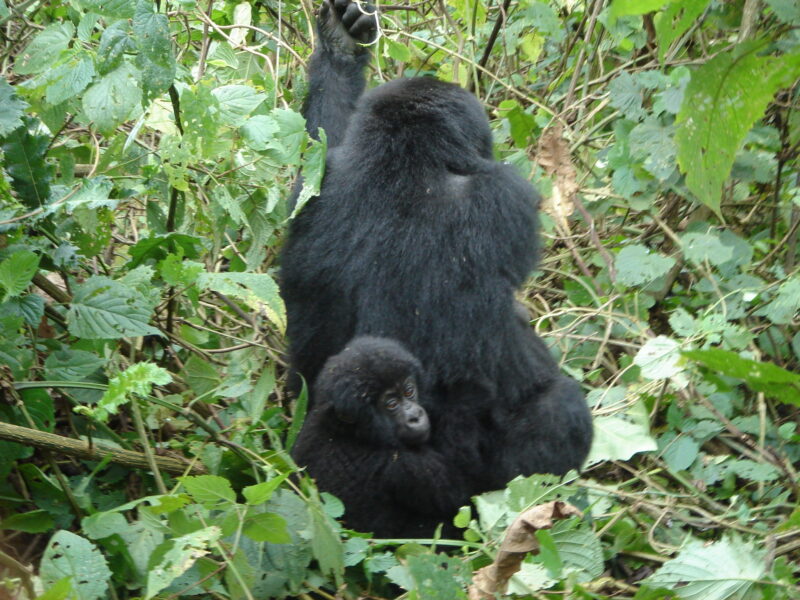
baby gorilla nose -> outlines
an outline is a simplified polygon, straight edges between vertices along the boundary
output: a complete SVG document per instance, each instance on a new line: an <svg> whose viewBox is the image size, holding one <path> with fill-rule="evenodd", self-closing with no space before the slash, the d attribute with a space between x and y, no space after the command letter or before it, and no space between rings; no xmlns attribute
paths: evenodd
<svg viewBox="0 0 800 600"><path fill-rule="evenodd" d="M404 410L405 426L400 436L402 441L408 444L413 445L423 444L428 440L430 433L430 422L426 411L422 406L414 402L408 401Z"/></svg>

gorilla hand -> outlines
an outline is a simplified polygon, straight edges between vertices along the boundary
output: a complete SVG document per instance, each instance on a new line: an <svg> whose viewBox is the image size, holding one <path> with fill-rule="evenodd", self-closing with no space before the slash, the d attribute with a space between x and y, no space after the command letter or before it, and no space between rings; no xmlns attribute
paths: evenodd
<svg viewBox="0 0 800 600"><path fill-rule="evenodd" d="M368 50L359 44L368 44L377 40L378 28L378 17L376 8L372 5L358 0L324 0L319 12L318 23L321 42L338 54L360 54Z"/></svg>

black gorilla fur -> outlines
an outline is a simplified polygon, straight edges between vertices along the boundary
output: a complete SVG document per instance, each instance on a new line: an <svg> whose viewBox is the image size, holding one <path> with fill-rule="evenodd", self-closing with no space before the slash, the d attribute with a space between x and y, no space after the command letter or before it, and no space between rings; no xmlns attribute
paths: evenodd
<svg viewBox="0 0 800 600"><path fill-rule="evenodd" d="M464 499L465 489L459 475L451 470L442 456L426 442L430 428L424 410L417 401L418 392L424 394L422 369L417 359L393 340L365 336L354 339L343 351L327 360L314 385L315 404L309 413L292 452L298 464L305 465L321 489L332 493L344 502L346 526L362 531L370 531L381 537L430 537L439 522L445 522L445 531L450 532L449 522Z"/></svg>
<svg viewBox="0 0 800 600"><path fill-rule="evenodd" d="M537 264L538 194L511 166L494 161L489 123L477 98L460 87L430 78L399 79L382 85L362 95L368 50L353 43L351 32L361 41L374 38L374 17L362 14L351 0L327 0L320 12L319 43L309 65L310 90L304 109L310 134L324 127L330 146L320 195L308 203L292 223L282 257L282 292L287 306L291 366L313 384L328 358L340 352L354 336L370 335L397 339L422 363L430 382L429 393L422 400L433 424L430 445L444 457L449 472L462 474L469 482L460 503L468 503L468 495L502 487L514 476L537 472L562 473L582 465L592 438L591 417L578 383L560 374L558 366L541 340L520 317L513 295ZM371 460L362 458L351 470L362 469Z"/></svg>

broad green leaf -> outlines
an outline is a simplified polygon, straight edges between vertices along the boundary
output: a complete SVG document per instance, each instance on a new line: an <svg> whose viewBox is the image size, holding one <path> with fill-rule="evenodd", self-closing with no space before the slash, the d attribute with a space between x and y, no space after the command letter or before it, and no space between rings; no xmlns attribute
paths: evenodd
<svg viewBox="0 0 800 600"><path fill-rule="evenodd" d="M684 255L688 260L696 264L703 264L707 261L711 264L717 266L724 264L733 257L733 247L723 244L719 236L711 233L706 234L698 233L687 233L680 238L681 242L681 248Z"/></svg>
<svg viewBox="0 0 800 600"><path fill-rule="evenodd" d="M579 529L564 531L555 531L551 532L552 537L563 565L562 569L568 572L576 572L578 582L587 582L596 579L603 573L604 567L603 549L597 536L587 526Z"/></svg>
<svg viewBox="0 0 800 600"><path fill-rule="evenodd" d="M410 50L407 46L399 42L387 38L385 39L387 54L393 59L400 62L409 62L412 57Z"/></svg>
<svg viewBox="0 0 800 600"><path fill-rule="evenodd" d="M776 16L783 22L789 25L800 26L800 4L798 4L796 0L766 0L766 4L770 7Z"/></svg>
<svg viewBox="0 0 800 600"><path fill-rule="evenodd" d="M639 350L634 358L634 364L640 367L642 376L648 379L663 379L679 375L683 370L681 364L680 345L675 341L665 336L658 336L647 341Z"/></svg>
<svg viewBox="0 0 800 600"><path fill-rule="evenodd" d="M466 578L465 566L460 559L442 554L416 554L408 557L406 564L413 583L414 597L420 600L459 600L467 598L464 586Z"/></svg>
<svg viewBox="0 0 800 600"><path fill-rule="evenodd" d="M303 164L302 168L303 180L303 184L293 212L293 216L297 214L307 202L311 198L318 195L324 174L326 162L327 144L327 139L324 131L320 131L320 141L310 140L310 144L307 148L303 156Z"/></svg>
<svg viewBox="0 0 800 600"><path fill-rule="evenodd" d="M17 97L13 87L7 82L5 78L0 77L0 139L23 125L21 118L25 110L29 106L26 102Z"/></svg>
<svg viewBox="0 0 800 600"><path fill-rule="evenodd" d="M309 514L311 521L311 545L313 554L316 559L323 574L332 574L339 583L344 569L344 559L342 543L340 538L335 529L334 523L321 509L320 505L309 504Z"/></svg>
<svg viewBox="0 0 800 600"><path fill-rule="evenodd" d="M305 147L305 141L307 136L305 128L305 119L301 114L295 111L286 109L275 109L270 114L280 126L280 139L283 150L283 155L282 159L285 164L299 164L300 160L300 155Z"/></svg>
<svg viewBox="0 0 800 600"><path fill-rule="evenodd" d="M52 529L54 525L53 515L45 510L34 510L28 512L13 514L7 518L0 521L0 530L9 530L20 531L28 533L43 533Z"/></svg>
<svg viewBox="0 0 800 600"><path fill-rule="evenodd" d="M754 123L763 115L767 105L778 89L790 84L800 73L800 54L786 55L780 58L755 54L760 47L756 42L739 47L738 51L722 53L694 71L685 93L683 104L676 121L679 126L676 136L679 166L686 175L686 185L701 202L719 214L722 185L730 173L736 154Z"/></svg>
<svg viewBox="0 0 800 600"><path fill-rule="evenodd" d="M212 91L213 96L218 100L222 119L222 123L231 127L239 127L243 125L248 115L266 99L266 95L258 92L252 87L244 85L226 85L217 88Z"/></svg>
<svg viewBox="0 0 800 600"><path fill-rule="evenodd" d="M675 259L654 253L644 246L640 245L631 245L623 248L615 257L615 265L618 283L628 286L639 286L650 282L668 273L675 263Z"/></svg>
<svg viewBox="0 0 800 600"><path fill-rule="evenodd" d="M31 117L22 117L23 124L0 140L0 149L4 153L3 167L12 179L12 187L20 201L28 208L42 208L50 201L50 183L54 169L53 165L46 163L45 158L50 141L50 136L30 132L40 123Z"/></svg>
<svg viewBox="0 0 800 600"><path fill-rule="evenodd" d="M193 566L198 559L209 553L209 547L215 544L221 536L221 529L216 526L210 526L170 540L168 549L163 555L158 563L150 568L147 575L146 598L148 600L153 597Z"/></svg>
<svg viewBox="0 0 800 600"><path fill-rule="evenodd" d="M621 460L627 460L635 454L641 452L649 452L657 450L657 445L649 430L649 416L643 404L638 402L621 414L598 416L593 419L594 435L592 447L586 464L592 465L602 461Z"/></svg>
<svg viewBox="0 0 800 600"><path fill-rule="evenodd" d="M659 13L655 16L654 21L658 43L658 51L659 61L663 63L666 53L673 42L685 33L696 21L708 5L711 0L673 0Z"/></svg>
<svg viewBox="0 0 800 600"><path fill-rule="evenodd" d="M112 576L105 559L96 546L84 538L65 530L61 530L54 534L47 546L40 567L40 575L46 588L66 577L70 577L73 592L78 600L106 600L108 596L108 584Z"/></svg>
<svg viewBox="0 0 800 600"><path fill-rule="evenodd" d="M51 25L36 35L29 45L24 49L14 64L14 70L19 74L27 75L40 73L50 68L62 52L66 50L75 33L75 28L69 20L65 22Z"/></svg>
<svg viewBox="0 0 800 600"><path fill-rule="evenodd" d="M262 312L276 325L283 331L286 321L285 308L276 283L269 274L234 272L225 273L202 273L198 279L198 285L202 288L207 289L240 299L246 303L253 310Z"/></svg>
<svg viewBox="0 0 800 600"><path fill-rule="evenodd" d="M145 397L150 394L153 385L165 385L173 380L171 375L164 369L152 363L143 362L135 364L118 374L109 381L108 388L92 412L93 416L101 422L106 422L109 416L117 413L120 406L126 403L133 396Z"/></svg>
<svg viewBox="0 0 800 600"><path fill-rule="evenodd" d="M720 349L684 351L683 355L692 360L701 363L715 373L742 380L751 388L756 391L760 391L783 402L800 406L800 375L786 370L770 362L760 362L744 358L734 352Z"/></svg>
<svg viewBox="0 0 800 600"><path fill-rule="evenodd" d="M137 3L137 0L82 0L80 3L92 12L105 17L110 17L123 19L133 17Z"/></svg>
<svg viewBox="0 0 800 600"><path fill-rule="evenodd" d="M121 63L126 52L130 52L134 50L135 46L131 36L131 29L128 20L121 20L112 24L104 30L100 40L100 45L97 52L97 66L99 74L104 75L117 68Z"/></svg>
<svg viewBox="0 0 800 600"><path fill-rule="evenodd" d="M267 481L251 486L245 487L242 492L248 504L252 506L264 503L269 500L275 490L289 477L290 473L286 473Z"/></svg>
<svg viewBox="0 0 800 600"><path fill-rule="evenodd" d="M149 325L149 321L153 308L141 295L131 288L103 276L93 276L84 283L75 287L75 294L67 316L70 333L76 336L91 339L117 339L123 337L151 335L161 335L159 330Z"/></svg>
<svg viewBox="0 0 800 600"><path fill-rule="evenodd" d="M627 118L633 121L640 121L647 115L646 111L642 108L643 92L641 88L634 78L626 71L624 71L609 83L609 101L611 106L618 109Z"/></svg>
<svg viewBox="0 0 800 600"><path fill-rule="evenodd" d="M673 174L675 170L675 158L677 150L674 141L674 126L663 126L657 117L648 117L630 132L629 139L631 153L638 158L643 158L643 166L651 174L662 182L668 180Z"/></svg>
<svg viewBox="0 0 800 600"><path fill-rule="evenodd" d="M41 296L31 293L24 296L18 296L9 298L1 305L0 314L9 314L22 316L26 323L32 327L38 326L44 313L44 309L45 305L44 300Z"/></svg>
<svg viewBox="0 0 800 600"><path fill-rule="evenodd" d="M39 265L39 256L28 250L19 250L1 262L0 263L0 286L6 298L11 297L18 296L25 291L36 273Z"/></svg>
<svg viewBox="0 0 800 600"><path fill-rule="evenodd" d="M126 63L122 63L119 67L105 75L88 89L83 96L83 108L87 119L94 124L102 132L107 133L129 118L141 99L142 92L138 85L136 73L133 67Z"/></svg>
<svg viewBox="0 0 800 600"><path fill-rule="evenodd" d="M70 60L58 66L54 71L46 91L46 99L48 103L55 105L74 97L81 93L91 82L95 75L94 60L85 54L75 56Z"/></svg>
<svg viewBox="0 0 800 600"><path fill-rule="evenodd" d="M52 584L44 593L36 597L36 600L68 600L74 597L72 593L71 577L65 577Z"/></svg>
<svg viewBox="0 0 800 600"><path fill-rule="evenodd" d="M689 468L698 457L700 446L698 442L688 435L676 435L671 432L659 439L661 447L661 456L668 466L674 472L684 470Z"/></svg>
<svg viewBox="0 0 800 600"><path fill-rule="evenodd" d="M159 95L168 89L173 82L176 70L176 65L173 53L168 20L166 15L155 13L153 4L148 2L138 2L132 25L133 39L138 49L137 64L141 72L140 80L146 101Z"/></svg>
<svg viewBox="0 0 800 600"><path fill-rule="evenodd" d="M275 544L286 544L291 543L292 539L287 530L287 524L285 519L279 515L271 513L261 513L248 516L245 520L242 529L243 533L251 539L258 542L267 542Z"/></svg>
<svg viewBox="0 0 800 600"><path fill-rule="evenodd" d="M280 130L280 126L276 120L271 116L267 115L255 115L247 120L241 127L241 132L244 139L250 148L257 151L265 151L271 149L282 151L283 147L277 139Z"/></svg>
<svg viewBox="0 0 800 600"><path fill-rule="evenodd" d="M221 504L225 505L236 502L236 495L229 481L222 477L214 475L201 475L199 476L188 476L180 477L179 480L193 500L199 504L209 507L215 507Z"/></svg>
<svg viewBox="0 0 800 600"><path fill-rule="evenodd" d="M692 540L685 545L676 558L667 562L644 581L652 586L676 590L682 600L735 600L743 598L754 584L762 578L766 572L766 551L758 547L752 542L746 542L731 536L726 536L720 541L708 545L702 541Z"/></svg>
<svg viewBox="0 0 800 600"><path fill-rule="evenodd" d="M783 325L790 325L797 316L800 309L800 277L794 276L781 284L775 297L765 306L759 309L755 314L761 316L766 316L772 323Z"/></svg>
<svg viewBox="0 0 800 600"><path fill-rule="evenodd" d="M613 0L610 10L612 18L617 18L621 16L636 15L643 15L661 9L670 0Z"/></svg>

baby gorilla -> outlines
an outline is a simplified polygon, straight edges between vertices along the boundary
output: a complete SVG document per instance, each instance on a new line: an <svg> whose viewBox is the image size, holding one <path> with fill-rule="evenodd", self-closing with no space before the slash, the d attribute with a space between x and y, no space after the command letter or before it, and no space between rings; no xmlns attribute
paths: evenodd
<svg viewBox="0 0 800 600"><path fill-rule="evenodd" d="M319 488L338 497L345 505L345 524L352 529L369 532L384 538L409 538L430 537L440 522L445 522L445 532L454 532L449 524L459 507L470 500L460 476L448 470L441 455L426 443L430 434L430 426L426 410L420 405L418 396L422 380L422 369L418 360L393 339L364 336L355 338L338 354L328 359L315 383L315 403L307 417L292 452L294 459L316 479Z"/></svg>

